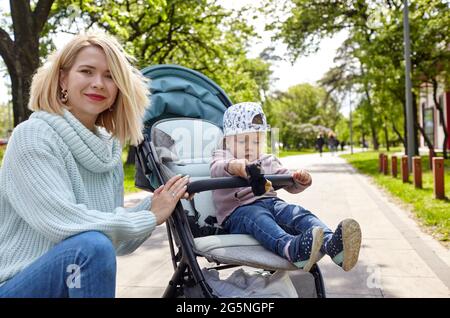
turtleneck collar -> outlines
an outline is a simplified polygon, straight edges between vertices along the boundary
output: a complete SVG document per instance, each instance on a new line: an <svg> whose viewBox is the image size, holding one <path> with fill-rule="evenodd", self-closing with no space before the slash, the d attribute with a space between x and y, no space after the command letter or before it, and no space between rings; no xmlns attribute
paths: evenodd
<svg viewBox="0 0 450 318"><path fill-rule="evenodd" d="M97 173L107 172L115 168L121 159L121 146L117 139L111 137L105 130L98 127L95 128L95 133L84 126L71 112L64 110L63 116L42 111L34 112L29 118L37 118L46 122L54 129L67 145L75 158L83 167L92 172Z"/></svg>

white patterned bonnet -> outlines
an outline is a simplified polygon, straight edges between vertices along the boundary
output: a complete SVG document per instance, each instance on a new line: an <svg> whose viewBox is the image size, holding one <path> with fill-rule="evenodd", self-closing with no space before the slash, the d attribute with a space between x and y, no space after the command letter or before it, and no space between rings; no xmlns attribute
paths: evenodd
<svg viewBox="0 0 450 318"><path fill-rule="evenodd" d="M264 113L260 104L252 102L243 102L231 106L225 111L223 119L223 126L224 136L237 135L237 134L255 132L267 132L268 128L267 122ZM262 124L254 123L253 122L254 117L259 115L262 120Z"/></svg>

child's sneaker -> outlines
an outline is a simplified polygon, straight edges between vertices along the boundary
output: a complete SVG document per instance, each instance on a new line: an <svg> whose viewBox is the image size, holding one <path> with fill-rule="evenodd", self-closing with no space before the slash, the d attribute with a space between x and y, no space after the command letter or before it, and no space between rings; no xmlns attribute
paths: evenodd
<svg viewBox="0 0 450 318"><path fill-rule="evenodd" d="M289 253L292 257L294 265L302 269L307 272L309 272L312 266L319 260L321 256L320 249L323 243L323 229L319 227L313 227L305 232L303 235L299 235L294 238L290 243L289 249Z"/></svg>
<svg viewBox="0 0 450 318"><path fill-rule="evenodd" d="M325 251L332 258L333 262L342 267L346 271L348 271L354 267L357 262L359 254L361 242L361 230L359 225L354 219L345 219L339 223L336 230L329 241L326 244Z"/></svg>

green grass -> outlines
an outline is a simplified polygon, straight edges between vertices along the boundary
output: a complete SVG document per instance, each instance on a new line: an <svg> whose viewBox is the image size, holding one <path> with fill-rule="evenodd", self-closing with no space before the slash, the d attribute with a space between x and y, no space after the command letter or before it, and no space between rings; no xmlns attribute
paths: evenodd
<svg viewBox="0 0 450 318"><path fill-rule="evenodd" d="M311 154L316 152L316 150L314 149L303 149L299 151L297 150L280 150L278 157L280 158L290 156L296 155Z"/></svg>
<svg viewBox="0 0 450 318"><path fill-rule="evenodd" d="M413 177L410 173L409 183L403 183L401 177L401 172L400 168L401 158L398 156L397 178L393 178L391 174L386 176L378 172L378 158L379 152L373 151L368 152L356 153L352 155L340 155L345 159L362 173L366 174L372 177L377 184L386 189L394 196L400 199L409 206L423 225L438 239L444 242L449 242L450 224L450 202L448 198L450 197L450 159L445 160L445 192L447 199L443 200L434 199L433 192L433 176L428 164L429 164L428 156L422 156L422 177L423 189L416 189L412 183ZM391 155L400 149L395 149L387 153ZM389 156L389 172L391 168L391 156Z"/></svg>
<svg viewBox="0 0 450 318"><path fill-rule="evenodd" d="M142 191L142 190L135 187L135 183L134 179L135 175L135 165L133 164L125 164L128 154L128 147L124 147L122 154L122 158L124 173L124 191L125 195L132 193L138 192Z"/></svg>
<svg viewBox="0 0 450 318"><path fill-rule="evenodd" d="M4 152L6 148L6 146L0 146L0 167L3 159L4 153Z"/></svg>

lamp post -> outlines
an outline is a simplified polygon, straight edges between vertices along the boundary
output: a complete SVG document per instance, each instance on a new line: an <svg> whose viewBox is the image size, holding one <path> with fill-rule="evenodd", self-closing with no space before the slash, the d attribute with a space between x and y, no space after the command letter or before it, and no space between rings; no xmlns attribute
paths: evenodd
<svg viewBox="0 0 450 318"><path fill-rule="evenodd" d="M406 110L407 138L407 146L408 164L408 168L411 173L412 170L412 160L415 154L414 122L414 116L412 108L411 75L410 43L410 39L408 9L408 0L404 0L403 17L404 43L405 72L405 90Z"/></svg>

